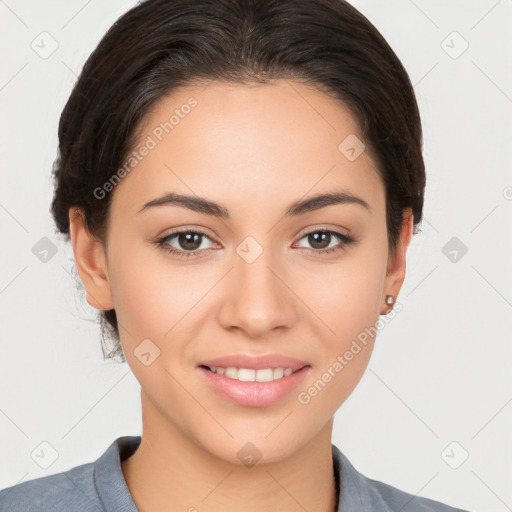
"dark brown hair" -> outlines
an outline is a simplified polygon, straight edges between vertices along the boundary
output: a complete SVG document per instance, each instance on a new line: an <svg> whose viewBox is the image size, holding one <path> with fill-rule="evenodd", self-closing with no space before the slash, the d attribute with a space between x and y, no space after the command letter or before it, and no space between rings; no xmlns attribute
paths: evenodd
<svg viewBox="0 0 512 512"><path fill-rule="evenodd" d="M372 23L351 5L342 0L147 0L140 3L116 20L87 60L60 117L58 155L54 165L55 192L51 209L58 231L69 239L69 208L79 207L89 230L106 248L107 222L112 193L98 199L94 191L108 182L137 143L137 128L159 99L170 94L177 87L210 80L243 84L260 83L283 78L310 84L342 101L357 120L367 150L372 157L385 184L386 198L386 217L389 247L393 253L399 240L403 208L413 208L415 234L422 217L425 183L421 121L414 91L407 73L396 55ZM100 312L104 356L125 358L120 344L116 314L114 309ZM111 339L114 348L105 350L105 332Z"/></svg>

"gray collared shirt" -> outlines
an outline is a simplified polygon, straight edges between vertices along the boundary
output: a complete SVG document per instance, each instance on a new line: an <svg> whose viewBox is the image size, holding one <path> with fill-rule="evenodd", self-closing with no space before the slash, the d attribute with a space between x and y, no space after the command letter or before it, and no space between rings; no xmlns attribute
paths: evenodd
<svg viewBox="0 0 512 512"><path fill-rule="evenodd" d="M0 490L0 512L33 512L37 511L66 512L74 511L87 512L138 512L123 476L120 462L134 453L141 441L141 436L125 436L116 439L96 461L78 466L63 472L35 479ZM332 444L332 453L338 496L342 495L336 512L468 512L430 499L418 497L399 490L389 485L369 478L358 472L336 446Z"/></svg>

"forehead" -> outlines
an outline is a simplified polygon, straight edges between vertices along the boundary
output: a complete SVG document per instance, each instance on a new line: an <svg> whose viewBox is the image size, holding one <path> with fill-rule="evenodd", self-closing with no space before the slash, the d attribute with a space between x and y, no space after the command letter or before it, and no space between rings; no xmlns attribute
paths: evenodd
<svg viewBox="0 0 512 512"><path fill-rule="evenodd" d="M215 82L178 88L157 102L140 125L135 150L138 154L137 162L114 189L114 198L135 213L145 202L170 191L197 195L226 203L225 197L236 208L250 209L249 201L260 207L272 203L282 205L313 192L344 188L357 195L363 195L367 202L376 204L384 202L383 184L366 149L354 160L346 150L353 146L358 153L364 143L357 121L344 104L308 85L280 79L267 84L251 85L227 84Z"/></svg>

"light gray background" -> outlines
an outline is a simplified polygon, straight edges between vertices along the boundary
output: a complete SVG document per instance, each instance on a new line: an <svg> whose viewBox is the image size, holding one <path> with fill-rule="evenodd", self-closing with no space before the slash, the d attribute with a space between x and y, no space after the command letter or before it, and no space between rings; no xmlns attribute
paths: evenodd
<svg viewBox="0 0 512 512"><path fill-rule="evenodd" d="M380 30L404 64L415 87L423 122L427 184L423 231L414 237L409 250L407 276L399 298L404 310L379 333L368 370L356 390L336 414L333 441L362 473L410 492L476 511L498 512L512 510L512 407L511 358L512 280L512 182L511 163L512 85L512 0L469 1L355 0L351 2ZM141 434L140 387L126 364L103 363L96 313L74 287L72 249L55 237L49 209L52 196L51 167L56 154L58 118L82 66L110 25L136 3L132 1L0 1L0 31L3 54L0 62L1 150L0 217L1 258L0 291L0 488L61 471L97 459L117 436ZM59 248L56 254L43 263L31 250L45 236ZM56 52L44 59L30 45L51 49L51 37L59 43ZM449 252L453 243L467 247L467 254ZM44 442L49 443L59 455L52 464L52 450ZM39 460L33 453L46 453Z"/></svg>

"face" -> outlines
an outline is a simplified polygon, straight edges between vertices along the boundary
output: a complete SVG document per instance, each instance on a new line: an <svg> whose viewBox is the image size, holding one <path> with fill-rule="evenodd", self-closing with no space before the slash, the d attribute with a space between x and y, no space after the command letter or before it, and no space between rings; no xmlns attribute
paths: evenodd
<svg viewBox="0 0 512 512"><path fill-rule="evenodd" d="M185 87L159 102L141 126L138 148L145 144L149 150L113 189L106 253L99 258L98 272L81 257L79 228L74 228L76 261L91 304L101 309L115 308L125 357L141 386L145 405L143 421L179 431L189 442L224 460L239 463L238 450L250 440L268 461L280 460L316 438L362 377L375 342L369 335L362 344L360 334L371 329L389 308L383 301L386 294L397 296L403 279L403 251L393 261L389 256L386 223L384 186L367 151L358 155L354 141L363 139L356 122L341 103L309 86L284 80L257 86L218 84ZM307 363L296 386L272 403L247 405L225 397L212 386L200 363L233 354L286 356ZM144 206L170 193L201 198L220 206L209 213L204 205L194 210L175 202ZM316 202L300 209L296 204L321 194L346 193L356 200ZM348 136L355 149L355 155L341 144Z"/></svg>

